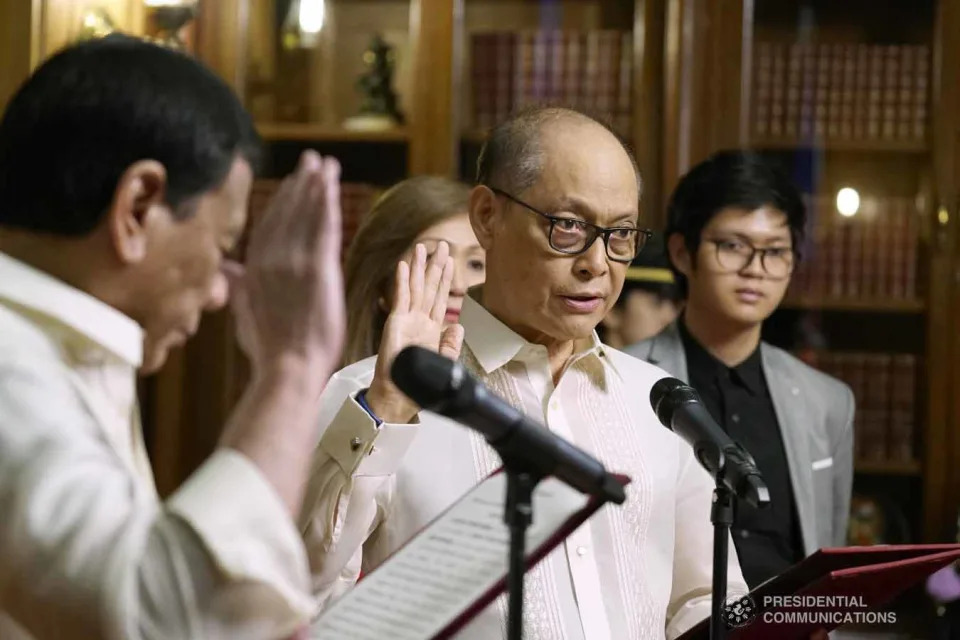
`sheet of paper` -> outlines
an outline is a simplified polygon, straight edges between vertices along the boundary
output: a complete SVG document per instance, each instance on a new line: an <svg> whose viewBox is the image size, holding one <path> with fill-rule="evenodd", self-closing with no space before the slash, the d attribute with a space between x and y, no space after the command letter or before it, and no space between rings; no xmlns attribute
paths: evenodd
<svg viewBox="0 0 960 640"><path fill-rule="evenodd" d="M506 575L509 533L503 519L507 475L499 472L479 484L349 592L331 605L311 626L311 638L346 640L423 640L432 637ZM539 484L534 493L534 520L527 532L527 553L547 541L562 524L587 504L589 498L556 479L548 478Z"/></svg>

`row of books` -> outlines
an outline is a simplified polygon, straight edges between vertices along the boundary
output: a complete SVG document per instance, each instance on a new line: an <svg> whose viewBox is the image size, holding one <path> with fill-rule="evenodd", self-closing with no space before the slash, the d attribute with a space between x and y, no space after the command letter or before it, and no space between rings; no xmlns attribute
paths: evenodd
<svg viewBox="0 0 960 640"><path fill-rule="evenodd" d="M918 232L918 214L915 200L905 198L864 199L858 212L853 217L843 217L837 212L831 197L815 197L808 200L811 224L808 228L803 258L792 279L790 294L832 297L867 297L900 300L911 300L917 298L916 279Z"/></svg>
<svg viewBox="0 0 960 640"><path fill-rule="evenodd" d="M345 260L350 245L362 219L370 210L381 191L379 187L364 183L352 183L346 182L341 184L342 246L342 255ZM249 209L251 222L265 212L270 200L280 185L280 181L264 179L255 181L252 191Z"/></svg>
<svg viewBox="0 0 960 640"><path fill-rule="evenodd" d="M757 139L865 141L922 141L926 139L929 113L930 48L924 45L889 45L757 42L754 56L753 134Z"/></svg>
<svg viewBox="0 0 960 640"><path fill-rule="evenodd" d="M632 47L632 33L616 30L567 31L563 30L522 30L510 31L475 32L471 36L470 62L471 94L471 121L474 128L484 130L503 120L512 112L525 106L546 103L573 107L604 119L622 135L628 135L631 127Z"/></svg>
<svg viewBox="0 0 960 640"><path fill-rule="evenodd" d="M856 411L854 420L855 456L858 460L882 462L913 462L916 458L915 426L916 412L917 356L910 354L898 354L843 352L821 352L813 356L812 364L818 369L847 383L852 389L856 404Z"/></svg>

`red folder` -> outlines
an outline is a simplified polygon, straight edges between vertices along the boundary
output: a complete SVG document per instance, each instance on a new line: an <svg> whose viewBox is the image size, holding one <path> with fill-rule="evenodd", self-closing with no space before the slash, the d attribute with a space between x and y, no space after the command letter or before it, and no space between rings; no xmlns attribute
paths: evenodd
<svg viewBox="0 0 960 640"><path fill-rule="evenodd" d="M937 544L933 545L886 545L822 549L783 573L758 586L739 602L728 598L726 614L729 640L755 640L774 638L785 640L805 639L821 627L829 631L847 624L875 625L879 630L896 622L895 612L882 610L884 606L905 590L946 565L960 558L960 544ZM681 640L709 640L709 620L705 620L681 636Z"/></svg>
<svg viewBox="0 0 960 640"><path fill-rule="evenodd" d="M475 487L368 574L349 592L331 604L311 625L310 638L350 638L354 640L436 640L454 635L506 590L509 533L503 521L506 475L497 471ZM533 567L595 513L604 503L602 499L584 496L555 478L547 478L538 485L533 494L533 521L527 534L526 569ZM616 479L626 486L630 479L617 475Z"/></svg>

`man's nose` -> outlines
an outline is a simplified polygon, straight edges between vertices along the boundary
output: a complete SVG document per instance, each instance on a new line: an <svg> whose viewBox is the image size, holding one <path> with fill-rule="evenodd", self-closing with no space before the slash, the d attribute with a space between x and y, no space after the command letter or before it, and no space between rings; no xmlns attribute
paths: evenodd
<svg viewBox="0 0 960 640"><path fill-rule="evenodd" d="M756 250L750 257L748 261L741 270L741 274L757 277L761 277L765 275L765 271L762 259L762 252Z"/></svg>
<svg viewBox="0 0 960 640"><path fill-rule="evenodd" d="M598 235L588 248L584 252L578 256L578 266L580 271L586 275L595 276L601 275L606 272L608 267L606 246L603 237Z"/></svg>

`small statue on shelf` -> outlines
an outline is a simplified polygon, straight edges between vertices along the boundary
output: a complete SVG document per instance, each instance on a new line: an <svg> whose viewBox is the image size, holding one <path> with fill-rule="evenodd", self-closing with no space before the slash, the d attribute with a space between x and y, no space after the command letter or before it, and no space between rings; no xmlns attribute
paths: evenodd
<svg viewBox="0 0 960 640"><path fill-rule="evenodd" d="M81 20L81 26L77 36L77 40L86 40L104 37L116 31L115 25L108 12L102 8L93 8L84 13Z"/></svg>
<svg viewBox="0 0 960 640"><path fill-rule="evenodd" d="M368 70L358 80L356 86L363 95L363 99L358 115L350 118L345 123L345 127L352 129L375 130L389 129L404 123L405 119L398 106L398 98L392 87L392 79L395 62L395 53L391 46L387 44L380 34L375 34L369 47L364 53L363 60Z"/></svg>
<svg viewBox="0 0 960 640"><path fill-rule="evenodd" d="M160 3L152 4L148 3L146 19L146 39L164 46L183 51L188 50L190 47L184 36L186 28L196 17L198 8L196 0L186 0L182 2Z"/></svg>

